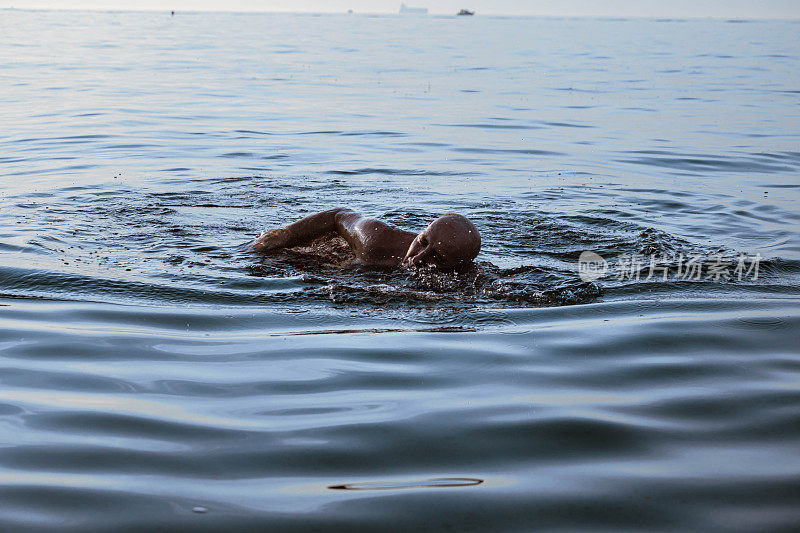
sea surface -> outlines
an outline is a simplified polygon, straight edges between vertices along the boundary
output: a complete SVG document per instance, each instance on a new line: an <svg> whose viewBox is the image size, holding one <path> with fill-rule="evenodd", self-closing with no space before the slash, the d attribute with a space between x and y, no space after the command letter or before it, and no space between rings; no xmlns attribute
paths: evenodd
<svg viewBox="0 0 800 533"><path fill-rule="evenodd" d="M0 532L165 531L798 531L800 509L800 23L789 21L459 17L2 10L0 25ZM462 212L481 230L484 245L475 268L460 275L343 268L300 250L260 258L244 248L259 232L340 205L417 232L442 213Z"/></svg>

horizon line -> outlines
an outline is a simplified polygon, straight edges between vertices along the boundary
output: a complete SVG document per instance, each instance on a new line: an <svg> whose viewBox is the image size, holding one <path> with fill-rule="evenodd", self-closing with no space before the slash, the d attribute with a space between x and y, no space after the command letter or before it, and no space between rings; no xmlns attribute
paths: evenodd
<svg viewBox="0 0 800 533"><path fill-rule="evenodd" d="M0 11L26 11L30 12L47 11L78 11L118 13L182 13L189 14L212 13L246 14L250 13L265 14L324 15L352 15L414 17L420 18L429 17L457 17L457 13L433 13L417 14L401 13L397 11L378 11L374 12L360 11L302 11L260 10L190 9L118 8L90 7L18 7L12 6L0 7ZM754 21L775 21L800 22L800 18L752 17L739 17L707 15L703 16L677 16L633 15L629 16L615 15L581 14L523 14L501 13L479 13L474 14L489 17L540 18L579 18L609 20L645 20L668 21L697 20L713 20L743 22Z"/></svg>

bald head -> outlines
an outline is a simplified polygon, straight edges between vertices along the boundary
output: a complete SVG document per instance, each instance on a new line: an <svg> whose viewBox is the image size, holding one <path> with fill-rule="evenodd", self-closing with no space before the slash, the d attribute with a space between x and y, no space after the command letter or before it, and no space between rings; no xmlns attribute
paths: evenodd
<svg viewBox="0 0 800 533"><path fill-rule="evenodd" d="M450 212L438 218L416 237L410 246L403 262L405 267L429 264L435 266L441 270L462 269L469 265L480 251L481 241L480 235L476 227L464 216Z"/></svg>

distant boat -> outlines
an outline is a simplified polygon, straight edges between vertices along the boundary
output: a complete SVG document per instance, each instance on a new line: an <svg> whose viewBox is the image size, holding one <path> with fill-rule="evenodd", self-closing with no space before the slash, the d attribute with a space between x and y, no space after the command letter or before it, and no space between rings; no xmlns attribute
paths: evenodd
<svg viewBox="0 0 800 533"><path fill-rule="evenodd" d="M466 9L462 9L456 14L459 16L470 16L474 15L474 11L471 11Z"/></svg>
<svg viewBox="0 0 800 533"><path fill-rule="evenodd" d="M401 14L427 14L428 10L427 8L419 7L409 7L402 3L401 2L400 11Z"/></svg>

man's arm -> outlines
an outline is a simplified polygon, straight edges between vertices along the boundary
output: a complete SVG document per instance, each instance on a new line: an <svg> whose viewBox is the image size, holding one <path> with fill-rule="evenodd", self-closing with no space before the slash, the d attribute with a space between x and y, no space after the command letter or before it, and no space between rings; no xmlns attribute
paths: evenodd
<svg viewBox="0 0 800 533"><path fill-rule="evenodd" d="M341 208L336 208L310 215L283 228L274 229L267 232L250 244L249 248L258 252L265 252L302 245L310 242L317 238L330 233L336 233L338 229L336 225L336 215L342 213L351 213L358 216L349 209Z"/></svg>
<svg viewBox="0 0 800 533"><path fill-rule="evenodd" d="M405 231L378 220L364 217L347 208L336 208L311 215L285 227L269 231L260 237L250 245L251 249L262 253L302 245L322 236L333 233L338 234L347 242L359 260L364 264L380 266L399 266L409 246L415 237L414 233Z"/></svg>

